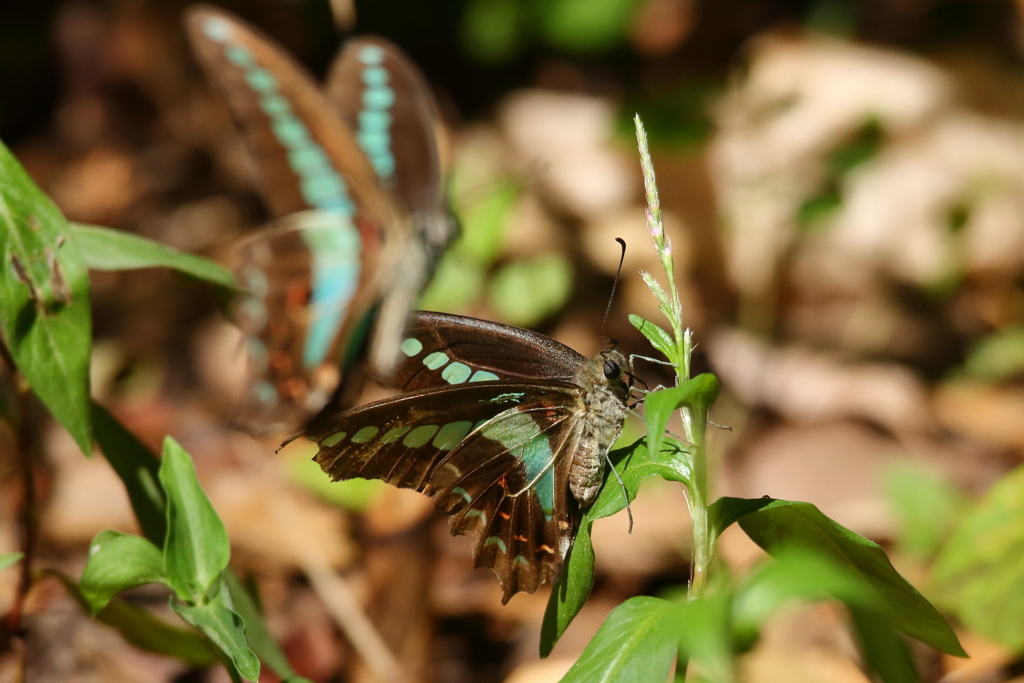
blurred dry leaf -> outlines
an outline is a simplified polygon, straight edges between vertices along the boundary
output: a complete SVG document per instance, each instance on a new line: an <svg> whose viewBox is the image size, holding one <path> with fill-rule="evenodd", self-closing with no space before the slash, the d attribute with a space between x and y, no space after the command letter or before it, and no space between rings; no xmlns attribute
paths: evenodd
<svg viewBox="0 0 1024 683"><path fill-rule="evenodd" d="M547 659L521 664L513 670L505 680L505 683L558 683L575 662L575 658L563 657L551 657Z"/></svg>
<svg viewBox="0 0 1024 683"><path fill-rule="evenodd" d="M623 206L632 199L636 186L634 174L627 158L611 145L614 122L614 107L602 98L540 90L524 90L508 96L499 110L500 125L524 167L537 166L537 175L543 187L566 208L581 217L595 217Z"/></svg>
<svg viewBox="0 0 1024 683"><path fill-rule="evenodd" d="M83 156L67 163L49 190L52 198L70 220L87 223L108 224L117 223L127 208L139 195L139 189L135 182L134 157L125 151L111 147L100 147L92 150Z"/></svg>
<svg viewBox="0 0 1024 683"><path fill-rule="evenodd" d="M379 536L389 536L401 533L420 523L434 512L434 499L412 489L403 489L387 485L376 498L365 514L365 521L368 531Z"/></svg>
<svg viewBox="0 0 1024 683"><path fill-rule="evenodd" d="M897 434L905 432L927 432L935 426L929 411L927 394L923 382L909 369L893 363L844 363L835 357L798 348L772 348L757 338L737 330L719 331L707 344L710 362L725 384L750 406L767 406L789 419L801 422L819 422L848 418L869 420Z"/></svg>
<svg viewBox="0 0 1024 683"><path fill-rule="evenodd" d="M968 381L951 381L940 385L934 393L933 404L936 415L942 426L952 431L994 448L1011 448L1024 453L1024 389L1017 387L1003 387Z"/></svg>

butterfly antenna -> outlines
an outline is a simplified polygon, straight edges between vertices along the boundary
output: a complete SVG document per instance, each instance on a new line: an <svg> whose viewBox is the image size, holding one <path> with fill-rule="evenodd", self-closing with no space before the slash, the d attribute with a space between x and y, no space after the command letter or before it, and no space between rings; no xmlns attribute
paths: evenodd
<svg viewBox="0 0 1024 683"><path fill-rule="evenodd" d="M612 473L617 480L622 490L626 504L625 506L628 518L628 533L631 534L633 526L633 519L627 490L624 483L611 460L607 452L606 451L605 457L610 467Z"/></svg>
<svg viewBox="0 0 1024 683"><path fill-rule="evenodd" d="M619 243L621 247L620 263L619 263L606 309L602 323L601 332L602 340L606 339L605 334L605 328L609 314L611 309L624 260L626 249L626 243L622 238L616 237L615 241Z"/></svg>

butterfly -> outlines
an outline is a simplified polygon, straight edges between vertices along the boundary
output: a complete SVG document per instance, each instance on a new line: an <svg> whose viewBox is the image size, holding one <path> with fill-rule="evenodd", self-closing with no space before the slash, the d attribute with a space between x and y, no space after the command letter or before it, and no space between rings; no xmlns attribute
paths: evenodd
<svg viewBox="0 0 1024 683"><path fill-rule="evenodd" d="M413 314L410 327L400 346L402 358L390 382L401 394L340 412L324 411L304 433L319 449L314 459L332 479L373 478L435 496L437 508L448 513L452 535L474 534L473 552L475 567L491 567L500 578L504 604L518 591L534 593L541 584L555 582L573 540L580 512L595 501L603 480L608 451L621 432L634 379L626 359L618 350L606 349L589 359L559 342L538 333L472 318L422 311Z"/></svg>
<svg viewBox="0 0 1024 683"><path fill-rule="evenodd" d="M445 202L446 175L438 143L443 133L435 102L419 71L397 47L382 38L364 37L348 40L332 66L323 91L293 58L263 34L226 11L199 5L187 11L186 23L194 52L226 100L256 159L260 192L276 220L240 242L234 250L235 274L245 291L232 311L245 339L250 387L241 410L242 421L259 430L295 428L328 403L365 348L378 375L393 372L409 313L443 251L458 231Z"/></svg>

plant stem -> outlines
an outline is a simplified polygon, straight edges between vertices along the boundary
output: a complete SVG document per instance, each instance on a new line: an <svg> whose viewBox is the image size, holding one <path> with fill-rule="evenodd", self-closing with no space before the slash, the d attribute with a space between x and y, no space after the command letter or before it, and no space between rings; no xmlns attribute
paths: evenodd
<svg viewBox="0 0 1024 683"><path fill-rule="evenodd" d="M675 358L671 358L675 366L676 386L690 379L692 344L692 332L683 325L683 311L675 279L671 240L664 232L656 179L649 151L647 136L641 118L637 115L634 119L646 194L648 227L668 283L667 301L660 307L671 325L675 347ZM705 410L692 405L684 405L679 410L685 437L692 446L693 467L692 480L686 489L693 537L693 551L688 599L702 597L713 552L714 541L709 524L707 504L707 465L706 438L707 416Z"/></svg>

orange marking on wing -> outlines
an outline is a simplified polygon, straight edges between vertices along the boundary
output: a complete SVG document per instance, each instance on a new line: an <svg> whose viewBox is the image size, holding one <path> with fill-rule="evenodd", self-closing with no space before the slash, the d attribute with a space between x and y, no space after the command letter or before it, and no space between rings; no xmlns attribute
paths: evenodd
<svg viewBox="0 0 1024 683"><path fill-rule="evenodd" d="M555 550L545 544L543 544L538 547L538 549L546 552L552 555L556 554L555 553Z"/></svg>
<svg viewBox="0 0 1024 683"><path fill-rule="evenodd" d="M311 289L308 282L301 280L297 280L290 283L287 288L286 299L286 305L288 309L302 309L308 306L311 296Z"/></svg>
<svg viewBox="0 0 1024 683"><path fill-rule="evenodd" d="M510 514L506 513L502 511L498 511L500 512L498 513L503 519L508 520L511 518Z"/></svg>
<svg viewBox="0 0 1024 683"><path fill-rule="evenodd" d="M527 538L521 535L515 535L512 537L516 540L523 542L527 542L528 540Z"/></svg>

